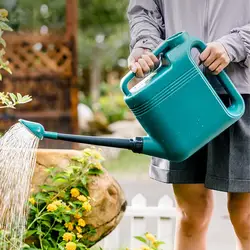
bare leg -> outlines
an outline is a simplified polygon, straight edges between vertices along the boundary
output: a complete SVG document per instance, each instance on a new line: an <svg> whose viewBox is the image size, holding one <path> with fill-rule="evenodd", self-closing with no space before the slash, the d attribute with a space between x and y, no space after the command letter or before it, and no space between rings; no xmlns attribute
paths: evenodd
<svg viewBox="0 0 250 250"><path fill-rule="evenodd" d="M203 184L175 184L173 186L176 199L177 203L178 215L177 220L176 231L175 250L206 250L206 236L213 209L213 195L212 191L205 188Z"/></svg>
<svg viewBox="0 0 250 250"><path fill-rule="evenodd" d="M230 216L231 221L233 225L235 232L237 236L237 242L238 250L250 250L250 193L229 193L228 196L228 208Z"/></svg>

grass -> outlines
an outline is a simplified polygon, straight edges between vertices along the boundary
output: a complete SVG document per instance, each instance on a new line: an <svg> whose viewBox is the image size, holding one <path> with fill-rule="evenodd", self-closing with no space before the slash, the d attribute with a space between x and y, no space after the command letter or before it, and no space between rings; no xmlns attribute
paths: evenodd
<svg viewBox="0 0 250 250"><path fill-rule="evenodd" d="M148 173L148 170L150 162L150 157L145 155L137 154L127 150L122 150L118 158L113 160L106 161L104 165L107 170L114 173L132 173L130 174L137 173Z"/></svg>

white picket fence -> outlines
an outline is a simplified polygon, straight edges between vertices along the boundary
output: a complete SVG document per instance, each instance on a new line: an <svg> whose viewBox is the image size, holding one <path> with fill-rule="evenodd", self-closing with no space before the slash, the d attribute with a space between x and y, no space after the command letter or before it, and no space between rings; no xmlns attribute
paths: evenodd
<svg viewBox="0 0 250 250"><path fill-rule="evenodd" d="M167 243L160 248L166 250L172 250L173 246L175 226L176 209L174 206L173 200L168 196L164 196L159 200L158 205L154 207L150 206L147 206L147 201L145 197L141 194L137 194L131 201L131 206L127 207L125 215L119 226L108 236L104 240L97 245L100 246L105 250L116 250L121 249L122 245L122 240L125 235L129 236L130 242L127 243L126 247L132 249L140 247L142 244L133 237L136 236L141 236L145 233L150 230L150 225L147 225L147 218L155 219L157 224L156 235L158 239ZM123 222L127 222L129 217L130 223L130 228L122 226Z"/></svg>

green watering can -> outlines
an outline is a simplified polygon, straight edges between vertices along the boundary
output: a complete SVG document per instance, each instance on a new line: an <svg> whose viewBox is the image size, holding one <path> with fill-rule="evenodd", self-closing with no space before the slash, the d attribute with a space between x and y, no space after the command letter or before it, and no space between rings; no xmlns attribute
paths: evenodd
<svg viewBox="0 0 250 250"><path fill-rule="evenodd" d="M245 109L244 101L225 72L221 72L218 76L218 80L228 94L231 100L231 106L226 107L194 60L191 55L191 51L194 47L201 52L207 47L202 41L190 36L185 32L180 32L163 42L153 53L160 58L160 64L154 72L150 74L132 89L128 89L128 84L135 76L134 72L130 72L121 80L121 88L125 96L124 98L127 105L131 110L146 132L148 136L128 139L103 138L91 136L83 136L57 133L45 131L41 124L23 120L18 120L24 125L33 133L41 139L46 138L113 147L129 149L136 153L140 153L165 159L170 161L181 162L189 157L222 132L242 117Z"/></svg>

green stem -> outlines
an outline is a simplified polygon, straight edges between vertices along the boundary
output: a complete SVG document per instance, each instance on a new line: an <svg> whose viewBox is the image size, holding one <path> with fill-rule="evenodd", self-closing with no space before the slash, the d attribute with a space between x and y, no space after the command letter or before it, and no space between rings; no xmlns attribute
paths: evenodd
<svg viewBox="0 0 250 250"><path fill-rule="evenodd" d="M29 230L37 220L41 219L43 216L51 214L52 213L46 213L42 215L35 218L28 227L27 231L28 230ZM40 211L39 215L41 213Z"/></svg>
<svg viewBox="0 0 250 250"><path fill-rule="evenodd" d="M50 232L54 226L56 222L56 220L54 220L53 224L51 226L48 231L43 238L47 238L46 237Z"/></svg>
<svg viewBox="0 0 250 250"><path fill-rule="evenodd" d="M39 235L39 240L41 249L43 250L43 247L41 235Z"/></svg>

